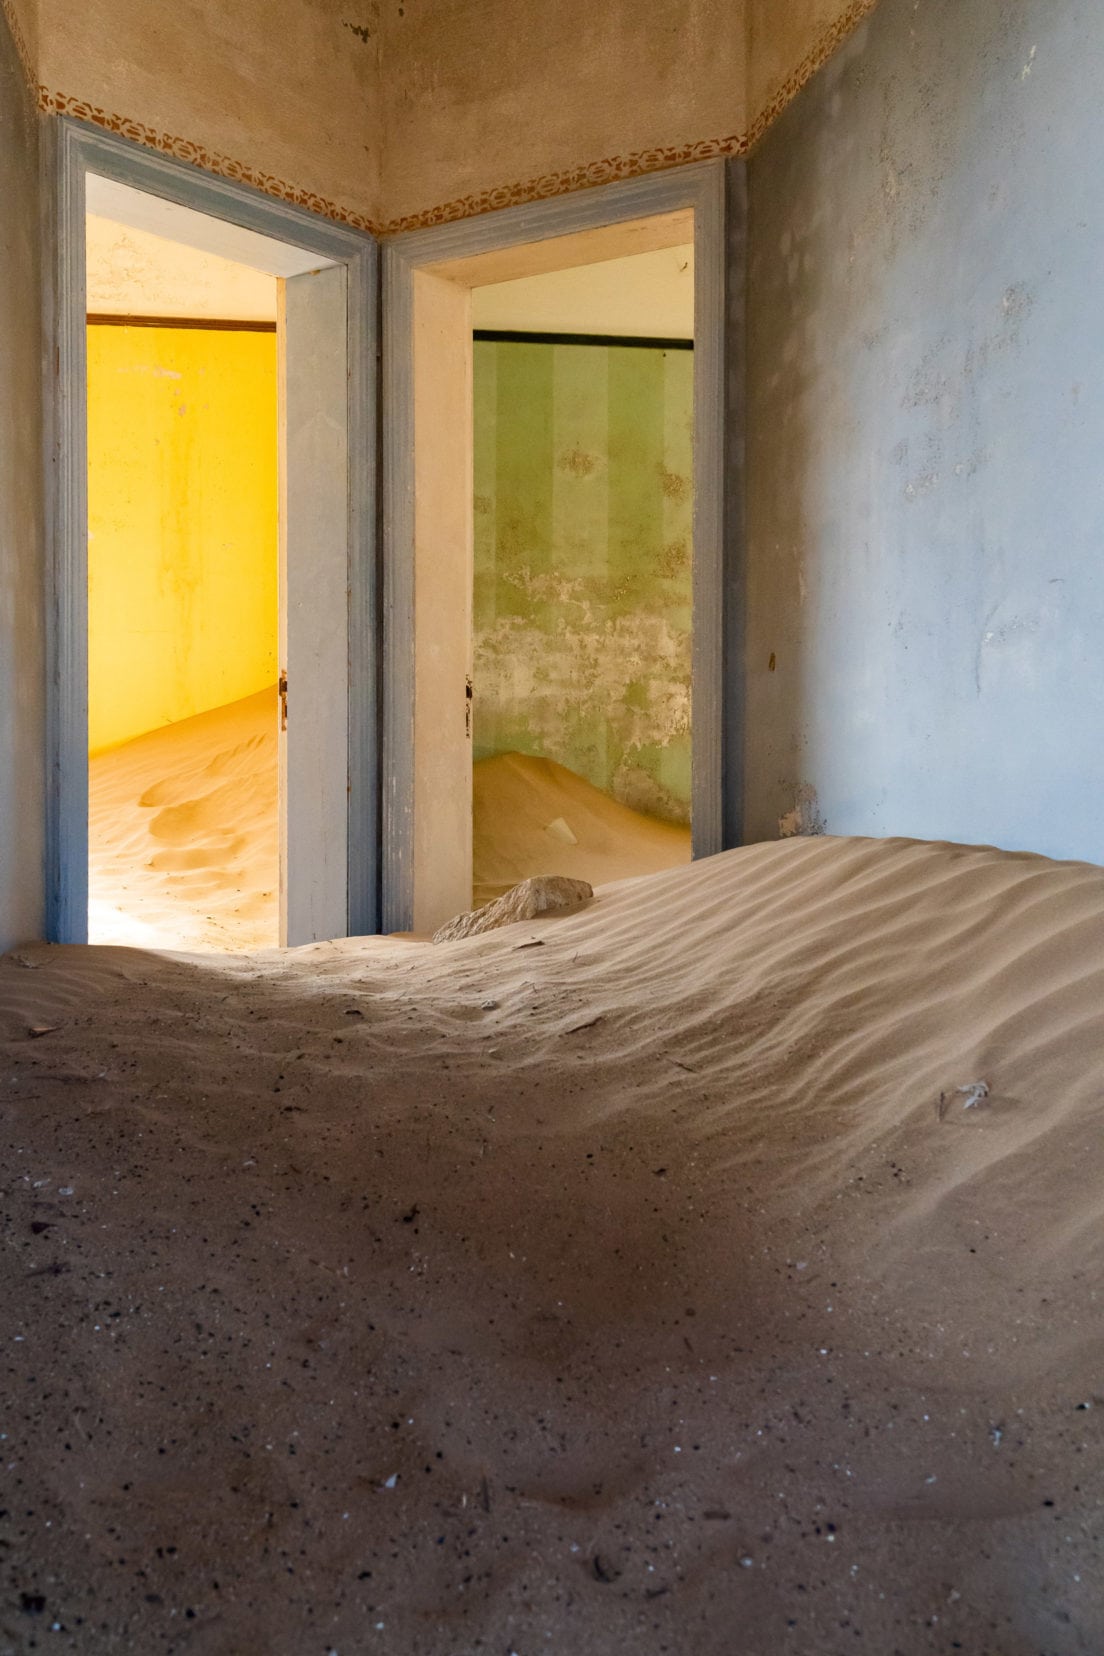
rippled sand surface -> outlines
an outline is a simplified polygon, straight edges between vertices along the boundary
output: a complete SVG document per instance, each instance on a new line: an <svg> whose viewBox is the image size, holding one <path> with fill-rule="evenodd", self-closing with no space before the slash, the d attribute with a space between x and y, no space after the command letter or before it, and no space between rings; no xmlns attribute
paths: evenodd
<svg viewBox="0 0 1104 1656"><path fill-rule="evenodd" d="M0 964L3 1211L0 1650L204 1653L624 1656L624 1652L1071 1655L1104 1649L1101 1505L1104 1482L1104 870L985 849L824 838L763 845L604 889L585 911L442 946L378 939L224 957L160 956L123 948L26 948Z"/></svg>

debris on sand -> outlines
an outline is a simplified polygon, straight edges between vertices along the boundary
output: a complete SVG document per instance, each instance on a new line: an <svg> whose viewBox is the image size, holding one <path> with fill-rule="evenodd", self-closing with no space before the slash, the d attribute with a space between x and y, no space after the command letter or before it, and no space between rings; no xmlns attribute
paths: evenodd
<svg viewBox="0 0 1104 1656"><path fill-rule="evenodd" d="M593 899L593 888L587 881L559 876L537 876L523 881L500 897L478 909L455 917L436 931L433 937L433 943L459 940L554 911L575 911Z"/></svg>
<svg viewBox="0 0 1104 1656"><path fill-rule="evenodd" d="M986 1081L980 1080L974 1082L959 1085L950 1092L941 1092L938 1107L938 1115L940 1122L944 1119L953 1098L962 1095L962 1109L975 1108L990 1096L990 1087Z"/></svg>

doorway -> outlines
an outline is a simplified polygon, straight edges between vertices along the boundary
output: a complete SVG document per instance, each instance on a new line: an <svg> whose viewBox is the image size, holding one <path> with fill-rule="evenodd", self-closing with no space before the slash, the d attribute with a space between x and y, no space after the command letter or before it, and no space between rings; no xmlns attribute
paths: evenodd
<svg viewBox="0 0 1104 1656"><path fill-rule="evenodd" d="M51 936L62 942L89 937L89 751L103 745L117 772L134 771L135 748L183 734L189 753L175 771L129 791L130 824L163 843L142 846L141 884L171 882L182 927L163 924L147 937L140 913L128 940L169 947L239 947L265 942L295 944L378 929L378 749L376 745L376 587L374 545L374 355L376 250L371 238L64 120L58 150L56 486L52 492L55 608L51 817ZM103 393L103 357L127 357L140 376L169 388L168 399L147 398L146 424L164 420L157 462L167 474L184 466L170 416L188 426L185 376L217 418L198 444L218 442L217 429L252 424L253 464L266 472L268 499L241 531L246 481L208 465L188 508L192 562L174 552L158 582L163 653L179 670L164 675L145 619L129 617L142 584L134 526L129 549L115 545L115 570L89 560L89 530L102 529L103 492L89 494L90 441L101 445L104 427L88 420L88 393ZM99 317L88 331L86 222L112 225L148 263L155 246L219 271L225 284L265 286L267 315L206 318L243 327L151 329L149 315L125 328ZM232 899L250 852L267 864L267 878L247 876L236 916ZM207 585L207 613L187 631L181 619ZM89 574L115 590L112 603L89 602ZM126 933L126 910L116 903L108 928ZM205 320L174 315L161 310L161 323ZM104 649L88 632L96 622L105 630Z"/></svg>
<svg viewBox="0 0 1104 1656"><path fill-rule="evenodd" d="M187 949L247 950L279 943L279 540L277 277L89 212L87 219L89 890L89 942Z"/></svg>
<svg viewBox="0 0 1104 1656"><path fill-rule="evenodd" d="M691 646L690 818L695 857L721 849L722 535L725 184L723 168L707 163L397 238L385 248L384 441L385 697L384 928L427 932L471 905L473 886L472 782L475 684L472 643L474 547L473 292L494 286L692 245L694 337Z"/></svg>
<svg viewBox="0 0 1104 1656"><path fill-rule="evenodd" d="M472 901L478 906L531 876L562 874L598 885L687 863L691 855L694 248L686 243L473 289L473 420L474 499Z"/></svg>

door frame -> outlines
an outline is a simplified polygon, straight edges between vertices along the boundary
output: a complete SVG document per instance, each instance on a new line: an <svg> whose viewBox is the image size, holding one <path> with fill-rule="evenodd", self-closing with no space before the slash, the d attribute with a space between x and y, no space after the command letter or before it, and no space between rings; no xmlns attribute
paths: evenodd
<svg viewBox="0 0 1104 1656"><path fill-rule="evenodd" d="M708 161L383 239L383 321L382 542L384 622L382 668L382 927L386 931L411 929L416 916L415 729L415 573L418 546L415 517L415 299L417 279L433 269L512 249L693 210L695 257L694 486L692 604L691 820L693 855L700 858L722 850L725 841L724 762L725 551L727 216L729 200L724 161Z"/></svg>
<svg viewBox="0 0 1104 1656"><path fill-rule="evenodd" d="M348 738L345 934L362 935L379 929L379 786L377 506L376 501L378 276L378 244L369 234L333 222L71 118L49 122L44 144L45 336L47 534L49 547L48 650L47 937L56 942L87 942L88 897L87 492L85 217L87 174L93 174L344 266L347 279L346 349L348 377L346 486Z"/></svg>

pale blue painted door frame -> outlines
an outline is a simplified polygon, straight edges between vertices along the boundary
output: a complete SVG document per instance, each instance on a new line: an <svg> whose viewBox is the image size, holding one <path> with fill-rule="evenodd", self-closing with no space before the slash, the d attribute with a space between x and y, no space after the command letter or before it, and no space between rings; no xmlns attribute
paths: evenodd
<svg viewBox="0 0 1104 1656"><path fill-rule="evenodd" d="M347 656L347 850L344 901L323 903L328 932L357 935L379 930L379 736L377 643L381 633L376 522L378 247L373 238L66 117L48 125L44 226L48 245L46 390L50 425L46 454L50 581L48 857L48 935L53 941L85 942L88 916L87 512L85 233L86 178L90 173L317 255L321 262L343 265L347 280L346 352L348 373L346 498L348 593L346 639L334 641L334 667L343 673Z"/></svg>

